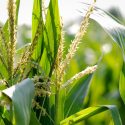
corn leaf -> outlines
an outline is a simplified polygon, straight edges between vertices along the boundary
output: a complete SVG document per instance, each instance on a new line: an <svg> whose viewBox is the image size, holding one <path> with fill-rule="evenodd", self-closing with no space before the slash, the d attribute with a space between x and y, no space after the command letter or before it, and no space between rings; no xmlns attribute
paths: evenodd
<svg viewBox="0 0 125 125"><path fill-rule="evenodd" d="M34 39L37 29L38 25L41 20L41 15L42 17L41 13L42 15L41 11L42 13L41 6L41 0L34 0L33 8L32 17L32 39Z"/></svg>
<svg viewBox="0 0 125 125"><path fill-rule="evenodd" d="M60 28L60 19L58 5L58 0L51 0L49 6L46 19L45 31L46 33L45 32L46 37L45 42L46 40L46 45L48 45L48 49L50 49L49 51L53 59L53 61L57 53L58 47L60 40L60 35L61 35L60 31L61 33Z"/></svg>
<svg viewBox="0 0 125 125"><path fill-rule="evenodd" d="M0 125L5 125L1 116L0 117Z"/></svg>
<svg viewBox="0 0 125 125"><path fill-rule="evenodd" d="M12 124L8 118L6 118L6 114L5 116L6 112L5 114L6 110L4 107L0 106L0 125L12 125Z"/></svg>
<svg viewBox="0 0 125 125"><path fill-rule="evenodd" d="M94 11L90 18L91 18L97 22L108 34L121 48L123 52L124 55L125 52L125 26L121 24L119 20L114 17L114 16L107 12L99 8L95 7ZM82 3L86 5L84 6L89 6L89 4ZM80 11L82 12L81 9ZM84 15L83 12L82 14ZM84 10L83 11L84 13Z"/></svg>
<svg viewBox="0 0 125 125"><path fill-rule="evenodd" d="M40 65L47 76L49 75L51 77L54 66L55 61L60 40L61 31L60 26L60 19L58 5L58 0L50 0L49 7L48 5L47 15L45 21L44 30L44 34L42 38L43 42L42 47L40 54ZM51 99L51 96L49 100L46 100L45 106L47 106L48 103L50 105L47 108L47 112L48 110L50 115L53 119L54 118L53 111L54 113L54 108L55 104L53 96ZM51 121L53 120L49 119L51 120L45 120L48 119L49 118L45 118L44 117L43 124L47 125L46 124L48 121L48 124L52 124ZM62 96L58 97L61 98L61 97ZM62 109L61 109L62 111L64 110ZM62 113L61 111L60 113ZM45 121L45 124L44 122Z"/></svg>
<svg viewBox="0 0 125 125"><path fill-rule="evenodd" d="M60 125L77 125L75 124L86 119L90 117L105 111L108 110L109 110L112 116L114 123L114 125L122 125L122 124L119 113L117 109L114 105L106 105L102 106L90 107L89 108L82 110L81 111L76 113L77 114L74 114L60 122Z"/></svg>
<svg viewBox="0 0 125 125"><path fill-rule="evenodd" d="M29 79L25 79L27 80L24 80L16 85L13 86L9 88L2 91L2 93L3 93L12 100L13 117L13 125L29 125L30 119L31 106L34 93L34 86L33 82Z"/></svg>
<svg viewBox="0 0 125 125"><path fill-rule="evenodd" d="M67 117L77 112L81 109L82 109L84 99L88 91L90 85L90 81L92 77L92 75L90 75L88 76L80 82L76 83L73 87L69 92L66 97L65 106L65 117Z"/></svg>
<svg viewBox="0 0 125 125"><path fill-rule="evenodd" d="M6 22L2 29L1 28L2 34L0 36L1 37L5 38L3 39L5 40L0 39L0 48L2 52L3 50L4 54L2 53L0 53L1 57L2 55L3 60L5 60L6 65L7 63L7 54L8 54L6 49L5 46L4 47L2 43L4 42L8 42L9 40L8 26L8 21L6 21ZM8 79L8 72L6 67L3 63L1 59L0 60L0 70L1 68L0 72L0 76L1 78L4 77L7 79Z"/></svg>
<svg viewBox="0 0 125 125"><path fill-rule="evenodd" d="M56 57L59 44L61 32L60 27L60 19L58 5L58 0L50 0L50 1L47 13L45 25L44 30L44 40L45 46L43 55L41 59L41 64L40 62L41 66L45 69L46 74L50 74L51 75L53 68L54 62L55 64L55 59ZM46 68L47 67L49 68Z"/></svg>
<svg viewBox="0 0 125 125"><path fill-rule="evenodd" d="M123 59L125 63L125 26L120 23L120 21L119 21L109 13L106 12L99 8L95 7L95 9L91 17L94 20L99 24L100 24L100 25L108 34L120 47L123 55ZM125 65L124 67L125 64L123 64L123 66L122 70L120 74L120 78L119 85L120 94L124 102L125 102L125 93L124 95L125 91L125 67L124 69ZM82 3L86 6L89 6L89 4ZM82 12L81 9L80 11Z"/></svg>
<svg viewBox="0 0 125 125"><path fill-rule="evenodd" d="M41 56L43 52L43 45L44 47L43 42L43 26L42 22L43 24L42 13L42 1L40 0L34 0L33 8L32 17L32 42L34 39L36 34L38 29L39 29L39 37L36 42L37 42L37 44L34 51L33 55L33 59L36 61L39 60L39 59Z"/></svg>
<svg viewBox="0 0 125 125"><path fill-rule="evenodd" d="M2 125L12 125L12 123L5 118L2 118L3 122L4 123L0 124L0 125L4 124Z"/></svg>
<svg viewBox="0 0 125 125"><path fill-rule="evenodd" d="M38 120L33 110L31 110L31 111L30 124L28 125L41 125Z"/></svg>
<svg viewBox="0 0 125 125"><path fill-rule="evenodd" d="M18 25L18 16L19 12L20 0L16 0L16 15L15 24Z"/></svg>
<svg viewBox="0 0 125 125"><path fill-rule="evenodd" d="M122 71L121 71L120 75L119 88L120 94L122 99L125 105L125 63L123 63Z"/></svg>

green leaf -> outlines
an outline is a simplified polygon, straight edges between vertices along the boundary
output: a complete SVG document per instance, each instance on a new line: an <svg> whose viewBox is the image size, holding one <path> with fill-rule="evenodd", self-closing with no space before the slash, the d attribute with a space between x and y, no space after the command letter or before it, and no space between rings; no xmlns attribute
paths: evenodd
<svg viewBox="0 0 125 125"><path fill-rule="evenodd" d="M31 110L31 111L30 124L28 125L41 125L38 120L33 110Z"/></svg>
<svg viewBox="0 0 125 125"><path fill-rule="evenodd" d="M65 117L67 117L77 112L82 108L84 99L88 91L90 85L90 81L92 77L92 75L88 75L88 76L81 81L82 82L77 82L69 92L70 93L67 93L65 104Z"/></svg>
<svg viewBox="0 0 125 125"><path fill-rule="evenodd" d="M125 63L123 63L122 71L121 71L120 75L119 88L120 94L122 99L125 105Z"/></svg>
<svg viewBox="0 0 125 125"><path fill-rule="evenodd" d="M7 70L1 61L0 62L0 70L1 68L0 73L0 77L1 79L5 78L8 79L8 74Z"/></svg>
<svg viewBox="0 0 125 125"><path fill-rule="evenodd" d="M32 40L34 38L37 30L38 25L41 20L41 11L42 13L41 6L41 0L34 0L33 8L32 17Z"/></svg>
<svg viewBox="0 0 125 125"><path fill-rule="evenodd" d="M119 21L114 17L110 14L98 8L95 8L94 13L91 18L93 19L100 24L103 29L104 27L104 29L109 35L120 47L122 51L124 63L125 61L125 26L119 23ZM120 94L122 98L122 99L124 102L125 104L125 93L124 95L125 91L125 64L123 63L122 71L121 71L120 75L119 88Z"/></svg>
<svg viewBox="0 0 125 125"><path fill-rule="evenodd" d="M18 16L19 12L20 0L16 0L16 15L15 24L18 25Z"/></svg>
<svg viewBox="0 0 125 125"><path fill-rule="evenodd" d="M125 53L125 26L120 23L120 21L117 21L119 20L114 17L114 16L107 12L99 8L95 7L94 11L90 18L91 18L97 22L108 34L122 49L124 55ZM84 7L88 7L89 5L90 4L82 3L86 6ZM80 12L82 13L82 17L83 15L84 10L80 10Z"/></svg>
<svg viewBox="0 0 125 125"><path fill-rule="evenodd" d="M7 89L6 89L3 91L1 92L3 93L11 99L12 101L13 117L14 117L13 120L13 125L29 125L30 119L31 106L33 97L34 95L34 85L32 81L33 80L27 79L25 80L24 80L16 85L13 86Z"/></svg>
<svg viewBox="0 0 125 125"><path fill-rule="evenodd" d="M91 17L94 20L98 23L100 24L100 25L109 35L120 47L122 51L124 63L125 61L125 26L120 23L119 22L118 20L109 13L102 10L102 9L95 7L95 9ZM120 76L120 83L119 81L120 85L119 85L120 87L119 88L121 96L124 102L125 102L125 93L124 95L125 91L125 70L124 66L125 67L123 63L122 73L121 71ZM86 5L84 6L89 6L89 4L82 3Z"/></svg>
<svg viewBox="0 0 125 125"><path fill-rule="evenodd" d="M12 125L12 123L5 118L2 118L5 125Z"/></svg>
<svg viewBox="0 0 125 125"><path fill-rule="evenodd" d="M61 32L60 25L60 19L58 5L58 0L51 0L49 6L46 19L46 25L45 25L47 34L46 33L48 40L46 39L45 38L46 42L46 46L47 44L49 48L47 48L51 50L49 50L50 52L51 55L52 53L52 58L56 58L55 57L57 53L58 47L60 40L61 33L59 32Z"/></svg>
<svg viewBox="0 0 125 125"><path fill-rule="evenodd" d="M9 39L8 26L8 20L3 27L4 28L0 29L1 31L0 32L2 32L0 35L0 51L1 49L0 54L1 55L0 62L0 70L1 68L0 72L0 76L3 80L3 77L7 79L8 79L7 63L8 57L8 55L7 48L5 44L6 42L7 44ZM4 64L3 61L2 60L4 60Z"/></svg>
<svg viewBox="0 0 125 125"><path fill-rule="evenodd" d="M46 20L44 30L44 41L45 45L43 57L41 59L41 65L45 70L46 74L50 74L51 75L53 68L53 67L57 53L60 40L61 35L60 20L58 5L58 0L50 0L49 6L48 8ZM49 71L45 68L47 67L51 67L51 69ZM46 62L44 61L45 59L46 61Z"/></svg>
<svg viewBox="0 0 125 125"><path fill-rule="evenodd" d="M50 68L51 67L50 64L49 58L47 53L48 53L46 48L44 48L42 56L40 61L40 65L47 76L48 74L49 76Z"/></svg>
<svg viewBox="0 0 125 125"><path fill-rule="evenodd" d="M90 117L100 113L104 111L109 110L112 116L114 123L114 125L122 125L121 119L118 111L116 107L117 106L111 105L106 105L102 106L90 107L89 108L82 110L81 111L76 113L77 114L74 114L60 122L60 125L74 125L79 122L84 120Z"/></svg>
<svg viewBox="0 0 125 125"><path fill-rule="evenodd" d="M1 117L0 115L0 125L5 125L2 118Z"/></svg>
<svg viewBox="0 0 125 125"><path fill-rule="evenodd" d="M1 116L0 117L0 125L5 125L5 124ZM11 125L11 124L10 123L10 125Z"/></svg>
<svg viewBox="0 0 125 125"><path fill-rule="evenodd" d="M12 122L12 117L11 110L8 110L6 107L5 105L4 110L2 114L2 117L5 124L6 125L12 125L11 120ZM8 104L9 104L9 103L8 102Z"/></svg>
<svg viewBox="0 0 125 125"><path fill-rule="evenodd" d="M40 0L34 0L33 8L32 17L32 42L33 40L34 39L39 25L40 25L39 29L40 35L37 41L36 40L37 44L34 51L33 56L33 58L36 62L36 60L40 60L41 56L43 52L43 46L44 48L43 41L43 26L42 22L43 24L42 13L42 1Z"/></svg>

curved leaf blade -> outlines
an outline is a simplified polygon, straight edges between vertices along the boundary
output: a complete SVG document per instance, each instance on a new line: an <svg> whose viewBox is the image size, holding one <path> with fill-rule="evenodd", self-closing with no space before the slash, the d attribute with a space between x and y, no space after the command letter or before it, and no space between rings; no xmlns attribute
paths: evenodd
<svg viewBox="0 0 125 125"><path fill-rule="evenodd" d="M92 15L91 14L91 18L97 22L109 35L120 47L122 51L124 63L125 61L125 26L121 24L118 20L109 13L99 8L95 7L95 9ZM125 104L125 88L124 90L125 86L125 66L124 66L125 64L123 64L122 70L120 74L120 78L119 85L120 94ZM89 6L89 4L83 3L84 4L86 5L84 6ZM83 13L82 11L81 13Z"/></svg>
<svg viewBox="0 0 125 125"><path fill-rule="evenodd" d="M120 94L122 99L125 105L125 63L123 63L123 65L122 70L120 74L119 87Z"/></svg>
<svg viewBox="0 0 125 125"><path fill-rule="evenodd" d="M106 105L102 106L90 107L89 108L82 110L81 111L76 113L77 114L74 114L60 122L60 125L73 125L81 121L83 121L83 120L95 115L105 111L108 110L109 110L112 116L114 123L114 125L122 125L121 119L118 111L116 106L112 105Z"/></svg>
<svg viewBox="0 0 125 125"><path fill-rule="evenodd" d="M87 93L91 82L90 81L92 77L92 75L88 75L83 81L78 83L73 86L73 87L67 95L65 103L65 117L67 117L77 112L82 108L84 99Z"/></svg>
<svg viewBox="0 0 125 125"><path fill-rule="evenodd" d="M91 18L97 22L108 34L121 48L123 52L124 55L125 53L125 26L121 24L119 20L114 17L114 16L107 12L99 8L95 7L95 8L91 16L89 17ZM81 16L85 15L83 14L85 10L82 10L81 8L80 13L83 15ZM89 6L89 4L83 3L83 4L86 6L84 7Z"/></svg>
<svg viewBox="0 0 125 125"><path fill-rule="evenodd" d="M33 81L29 79L26 79L21 82L9 88L2 91L2 93L3 93L9 97L12 101L13 111L14 116L12 117L14 117L13 120L13 125L29 125L30 119L31 106L33 97L34 95L34 86Z"/></svg>

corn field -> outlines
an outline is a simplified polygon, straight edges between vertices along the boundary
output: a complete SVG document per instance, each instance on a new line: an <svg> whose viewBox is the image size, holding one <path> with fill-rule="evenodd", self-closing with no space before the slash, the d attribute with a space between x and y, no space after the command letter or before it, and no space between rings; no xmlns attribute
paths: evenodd
<svg viewBox="0 0 125 125"><path fill-rule="evenodd" d="M25 43L22 47L18 46L19 40L17 36L19 28L18 21L19 16L20 0L8 0L7 3L8 18L5 24L1 25L0 30L0 125L96 125L94 124L103 125L124 125L125 123L124 117L125 107L125 56L125 26L115 17L109 13L95 6L96 0L93 0L91 4L81 3L83 7L78 10L82 18L78 31L72 38L72 40L68 40L67 36L59 10L58 0L50 0L47 8L44 0L34 0L32 12L32 25L31 30L32 34L29 43ZM104 31L108 39L112 40L112 44L116 44L117 51L119 51L118 57L113 57L121 61L117 62L118 67L118 71L115 63L111 63L113 68L113 72L117 72L117 77L114 81L119 81L115 88L119 94L118 97L114 97L114 102L103 101L102 97L99 95L104 89L108 95L108 86L113 89L114 83L107 85L110 80L111 71L106 70L105 72L99 73L98 72L106 68L102 65L104 55L99 55L95 62L90 65L85 65L84 58L80 53L85 54L84 39L89 41L91 36L87 37L92 30L96 30L91 38L94 42L96 35L99 39L99 33ZM107 77L106 86L101 84L105 81L103 80L98 84L98 78L102 78L106 71L108 73ZM91 47L95 48L100 44L92 42ZM100 34L100 39L95 40L104 41L104 36ZM78 68L82 64L83 68ZM102 100L98 103L98 98ZM92 98L94 103L91 103ZM91 30L89 26L93 27ZM109 57L112 58L113 54ZM121 109L117 108L121 106ZM108 96L106 98L108 101ZM120 99L120 102L117 100Z"/></svg>

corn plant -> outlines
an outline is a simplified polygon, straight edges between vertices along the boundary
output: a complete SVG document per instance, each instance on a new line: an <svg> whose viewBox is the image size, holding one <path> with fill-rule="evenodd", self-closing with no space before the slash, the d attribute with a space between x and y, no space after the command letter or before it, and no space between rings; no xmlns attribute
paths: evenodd
<svg viewBox="0 0 125 125"><path fill-rule="evenodd" d="M63 27L63 23L60 17L58 4L58 0L50 0L49 6L46 8L44 4L44 0L34 0L32 15L32 34L31 43L27 44L20 48L16 50L16 45L18 41L17 37L18 25L18 15L20 3L20 0L8 0L8 19L4 25L0 29L0 125L74 125L90 117L105 111L108 110L110 111L115 125L122 125L122 123L117 107L113 105L109 105L93 106L82 110L82 107L90 85L92 77L94 73L98 67L98 63L93 66L89 66L82 71L76 74L68 80L64 77L67 75L67 68L79 47L83 37L87 30L89 23L90 18L94 19L98 23L102 26L102 27L115 42L120 46L123 53L123 62L124 60L124 56L125 46L124 42L125 38L125 27L118 22L115 18L108 13L96 7L95 6L95 0L94 0L92 4L88 4L82 3L83 7L86 6L80 10L80 14L84 17L81 23L79 30L76 34L74 39L70 45L67 53L64 52L65 43ZM125 103L125 96L124 92L125 86L125 75L124 62L123 67L120 76L120 84L119 90L122 98ZM78 82L79 78L83 78L82 82Z"/></svg>

